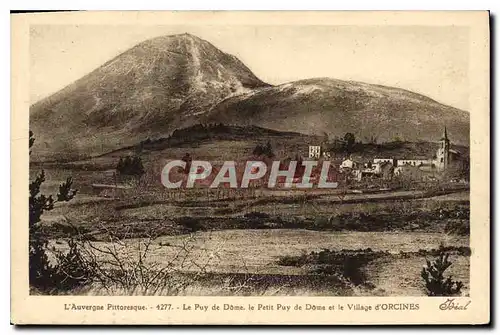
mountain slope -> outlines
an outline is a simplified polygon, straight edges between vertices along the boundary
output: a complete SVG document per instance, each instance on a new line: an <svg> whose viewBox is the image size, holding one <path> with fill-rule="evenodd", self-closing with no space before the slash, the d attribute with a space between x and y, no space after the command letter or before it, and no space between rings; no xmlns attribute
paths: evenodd
<svg viewBox="0 0 500 335"><path fill-rule="evenodd" d="M200 123L219 123L241 125L253 125L283 131L288 131L322 136L324 131L330 135L342 136L351 131L360 140L375 137L381 142L398 138L409 141L437 141L447 125L452 143L469 145L469 113L444 105L424 96L400 89L324 78L303 80L273 87L261 81L238 59L219 50L208 42L188 34L156 37L145 41L126 51L55 94L30 107L30 127L36 139L30 160L73 160L92 155L96 155L136 144L148 138L166 137L176 129Z"/></svg>
<svg viewBox="0 0 500 335"><path fill-rule="evenodd" d="M141 43L116 57L82 78L53 95L37 103L30 108L30 127L35 134L36 140L33 155L60 158L61 155L94 154L137 142L149 136L165 134L179 127L195 123L199 115L208 111L216 104L229 96L267 85L261 81L242 63L234 56L223 53L208 42L188 34L155 38Z"/></svg>
<svg viewBox="0 0 500 335"><path fill-rule="evenodd" d="M352 132L360 140L376 137L378 141L390 141L396 137L410 141L424 140L429 141L438 141L442 135L444 126L446 126L453 143L469 145L469 113L439 103L427 97L405 90L363 83L322 78L299 81L272 87L261 88L225 100L204 117L206 122L222 122L228 124L253 125L280 130L292 131L319 135L325 132L330 135L342 136L347 132Z"/></svg>

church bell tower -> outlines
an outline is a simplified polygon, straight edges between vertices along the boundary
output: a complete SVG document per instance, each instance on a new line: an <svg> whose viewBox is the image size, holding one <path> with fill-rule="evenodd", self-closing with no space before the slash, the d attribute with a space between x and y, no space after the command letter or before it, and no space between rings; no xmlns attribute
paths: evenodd
<svg viewBox="0 0 500 335"><path fill-rule="evenodd" d="M446 127L445 126L443 136L441 139L440 156L440 162L443 170L447 170L449 162L449 158L450 142L448 138L447 131Z"/></svg>

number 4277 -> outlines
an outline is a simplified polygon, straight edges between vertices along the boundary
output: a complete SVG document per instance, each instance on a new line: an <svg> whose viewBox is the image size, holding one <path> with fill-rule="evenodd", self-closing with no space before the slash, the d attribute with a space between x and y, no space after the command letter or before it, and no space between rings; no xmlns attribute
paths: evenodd
<svg viewBox="0 0 500 335"><path fill-rule="evenodd" d="M156 309L159 310L171 310L171 304L158 304L157 306L156 304Z"/></svg>

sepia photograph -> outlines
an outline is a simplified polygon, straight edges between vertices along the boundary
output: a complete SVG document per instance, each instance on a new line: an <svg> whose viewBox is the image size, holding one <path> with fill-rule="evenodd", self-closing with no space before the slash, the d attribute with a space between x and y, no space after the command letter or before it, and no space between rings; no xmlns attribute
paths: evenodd
<svg viewBox="0 0 500 335"><path fill-rule="evenodd" d="M346 19L340 23L280 22L251 20L222 22L227 16L205 13L211 20L178 20L151 21L146 24L117 22L56 20L65 14L58 13L49 20L35 20L24 27L29 76L23 97L27 124L20 128L30 180L22 181L30 200L22 215L27 252L25 295L30 297L111 296L194 297L402 297L411 299L381 308L409 312L421 308L414 298L441 297L435 310L466 309L474 299L471 266L473 257L490 253L483 241L470 242L477 226L488 243L489 222L471 215L471 202L483 192L489 197L489 186L473 174L489 174L489 102L477 104L477 81L470 74L478 60L470 50L476 37L473 24L461 24L452 16L442 24L360 24ZM252 308L238 299L221 305L223 310L249 312ZM488 13L470 12L469 20L487 28ZM350 311L371 311L369 300L345 304ZM255 311L288 309L284 306L255 301ZM327 304L305 303L304 311L321 311ZM488 80L488 73L477 72L481 84ZM65 311L79 308L76 304L64 303ZM471 131L473 122L482 122L478 132ZM483 257L486 271L490 262Z"/></svg>

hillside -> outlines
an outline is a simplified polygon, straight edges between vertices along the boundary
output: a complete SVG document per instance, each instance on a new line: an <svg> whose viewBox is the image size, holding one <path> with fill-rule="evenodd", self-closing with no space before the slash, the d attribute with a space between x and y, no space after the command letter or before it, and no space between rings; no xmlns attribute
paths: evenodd
<svg viewBox="0 0 500 335"><path fill-rule="evenodd" d="M161 161L172 159L181 159L187 152L195 159L213 162L220 162L225 160L242 161L254 158L256 146L270 144L274 155L273 159L282 159L293 158L298 156L307 159L308 155L309 145L323 145L333 150L333 142L327 145L322 137L309 135L293 132L285 132L254 126L239 126L219 124L211 124L207 125L197 124L192 126L175 130L170 136L154 139L149 139L87 159L65 163L57 162L52 163L44 162L39 166L81 170L104 170L114 168L120 157L131 155L140 155L148 166L154 165L158 168L162 168ZM331 151L333 161L337 164L344 158L349 155L360 162L367 162L377 158L393 158L397 159L420 158L432 158L441 144L434 142L410 142L398 141L396 142L372 143L356 142L350 153ZM457 150L466 160L469 156L469 146L452 145L452 149ZM35 167L40 165L36 163L31 164Z"/></svg>
<svg viewBox="0 0 500 335"><path fill-rule="evenodd" d="M468 145L469 139L469 113L439 103L427 97L401 89L348 81L344 81L327 78L318 78L298 81L273 87L260 88L244 94L226 99L205 116L207 122L217 121L229 124L254 125L275 129L320 135L324 132L332 136L342 136L347 132L351 132L361 139L376 137L379 142L390 141L397 137L407 141L438 141L442 135L444 126L448 128L450 138L453 143Z"/></svg>
<svg viewBox="0 0 500 335"><path fill-rule="evenodd" d="M200 114L207 112L216 104L229 96L248 91L253 88L268 86L261 81L242 63L234 56L223 53L208 42L188 34L159 37L141 43L121 54L59 92L37 103L30 108L30 126L37 139L33 150L34 154L44 157L54 156L58 158L101 153L135 143L148 137L169 133L179 127L192 124Z"/></svg>
<svg viewBox="0 0 500 335"><path fill-rule="evenodd" d="M120 157L131 155L140 155L148 168L155 165L154 171L161 171L165 160L180 159L188 152L196 160L206 160L212 162L229 160L230 161L243 161L253 157L255 148L259 145L271 144L273 153L280 159L297 155L307 158L309 145L316 145L322 142L320 137L291 132L284 132L253 126L235 126L219 124L203 125L197 124L192 126L175 130L170 136L154 139L149 139L90 158L68 162L30 162L33 167L50 167L80 170L104 170L114 168Z"/></svg>

